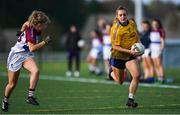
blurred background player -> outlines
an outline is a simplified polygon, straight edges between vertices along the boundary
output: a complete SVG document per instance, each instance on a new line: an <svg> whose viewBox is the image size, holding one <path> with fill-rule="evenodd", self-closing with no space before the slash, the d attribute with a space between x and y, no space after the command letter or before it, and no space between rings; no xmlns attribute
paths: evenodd
<svg viewBox="0 0 180 115"><path fill-rule="evenodd" d="M105 69L106 74L108 75L109 71L109 65L110 67L109 63L110 55L111 46L110 37L110 33L111 25L110 24L107 24L106 23L104 32L103 37L103 57L104 61ZM109 78L108 76L107 78Z"/></svg>
<svg viewBox="0 0 180 115"><path fill-rule="evenodd" d="M14 47L12 47L7 61L8 75L8 79L9 81L5 89L5 95L2 101L2 110L4 111L8 111L9 99L10 96L17 83L21 68L24 68L29 71L30 75L30 83L27 101L27 103L34 105L40 105L34 97L35 88L36 88L39 77L39 68L34 58L34 52L44 46L51 40L49 36L45 38L46 39L40 42L39 43L39 38L41 34L41 32L47 28L47 25L50 21L47 15L44 13L40 11L36 11L36 10L32 12L33 13L29 16L28 20L23 26L21 30L23 31L19 37L18 38L17 42Z"/></svg>
<svg viewBox="0 0 180 115"><path fill-rule="evenodd" d="M109 75L109 77L113 79L120 84L122 84L124 80L124 69L127 68L127 69L130 73L132 77L132 80L129 87L129 93L128 100L126 104L129 107L133 107L133 108L138 106L138 104L134 101L134 97L138 86L140 75L140 71L139 64L135 57L138 56L138 52L131 50L132 45L140 41L138 35L135 22L132 20L128 20L127 18L128 12L126 8L121 6L117 8L114 21L111 30L110 37L112 46L111 53L110 63L111 67Z"/></svg>
<svg viewBox="0 0 180 115"><path fill-rule="evenodd" d="M92 31L91 32L91 39L92 37L91 44L92 44L91 49L87 57L88 66L89 70L91 73L95 73L97 76L101 71L98 66L97 61L100 51L101 53L102 48L102 44L99 38L98 37L98 31L94 30Z"/></svg>
<svg viewBox="0 0 180 115"><path fill-rule="evenodd" d="M68 55L67 53L67 57L68 61L67 59L68 71L66 72L66 76L68 77L72 76L72 71L73 71L72 69L73 65L73 61L75 58L75 68L74 75L75 77L79 77L80 75L80 57L81 49L78 45L78 42L82 39L79 32L78 31L76 26L75 25L71 25L70 30L70 31L67 36L66 43L66 48Z"/></svg>
<svg viewBox="0 0 180 115"><path fill-rule="evenodd" d="M162 56L165 42L165 31L164 31L161 23L160 20L156 19L153 19L151 24L152 26L152 30L150 34L151 45L150 47L151 51L151 55L153 62L154 68L158 78L158 82L161 83L163 83L164 77L164 73Z"/></svg>
<svg viewBox="0 0 180 115"><path fill-rule="evenodd" d="M102 41L105 28L106 24L106 20L102 17L101 17L97 20L96 29L97 33L98 31L98 36L100 40L101 41Z"/></svg>
<svg viewBox="0 0 180 115"><path fill-rule="evenodd" d="M153 69L152 58L151 60L150 53L151 53L150 51L150 47L151 39L150 41L151 26L150 22L148 20L144 20L141 25L142 27L142 32L140 33L141 37L141 39L140 39L142 44L144 45L145 49L145 51L143 55L142 56L143 62L143 66L144 74L143 81L148 82L154 82L153 73L154 70Z"/></svg>
<svg viewBox="0 0 180 115"><path fill-rule="evenodd" d="M103 44L103 37L105 33L106 23L106 21L104 17L99 17L96 23L96 30L98 34L98 37L101 43ZM100 45L102 46L101 47L102 51L101 49L98 56L98 61L97 59L99 71L96 75L101 75L104 71L104 65L103 52L103 45Z"/></svg>

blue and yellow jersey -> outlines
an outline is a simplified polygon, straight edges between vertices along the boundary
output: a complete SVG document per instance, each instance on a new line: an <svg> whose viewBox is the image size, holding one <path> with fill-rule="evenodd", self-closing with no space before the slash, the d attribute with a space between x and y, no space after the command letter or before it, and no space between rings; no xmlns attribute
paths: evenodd
<svg viewBox="0 0 180 115"><path fill-rule="evenodd" d="M119 23L119 21L114 21L114 22L111 28L110 36L111 44L114 45L119 46L123 48L128 49L130 50L132 45L135 43L137 43L139 41L139 37L137 31L136 25L134 21L132 20L128 20L128 25L124 26ZM131 56L130 54L122 52L117 51L112 48L111 51L111 57L115 59L128 60Z"/></svg>

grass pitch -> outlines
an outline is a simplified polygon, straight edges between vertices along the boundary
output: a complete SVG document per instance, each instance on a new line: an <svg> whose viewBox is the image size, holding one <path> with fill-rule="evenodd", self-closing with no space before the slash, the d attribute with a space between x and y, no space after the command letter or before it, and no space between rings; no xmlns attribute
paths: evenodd
<svg viewBox="0 0 180 115"><path fill-rule="evenodd" d="M90 75L87 70L87 66L84 62L82 65L81 74L80 78L65 78L66 64L65 62L45 62L42 66L40 79L38 85L36 92L36 96L40 102L40 106L34 106L30 105L25 102L27 96L29 81L26 71L22 71L18 84L13 93L10 99L10 108L8 114L12 113L16 114L20 113L29 114L36 114L50 113L48 114L57 113L70 114L77 113L75 114L81 113L88 114L92 113L101 114L120 114L118 113L127 114L163 114L180 114L180 80L178 73L180 69L166 69L166 75L174 77L174 82L165 85L174 85L178 88L170 88L150 87L139 86L136 96L136 100L139 104L138 108L127 108L125 105L127 100L128 90L128 85L126 84L121 86L105 80L105 75L99 76ZM4 92L4 88L7 82L7 75L0 75L0 96L2 99ZM6 72L5 66L2 65L1 71ZM0 111L1 114L5 114L4 112ZM87 82L90 81L98 81L96 82Z"/></svg>

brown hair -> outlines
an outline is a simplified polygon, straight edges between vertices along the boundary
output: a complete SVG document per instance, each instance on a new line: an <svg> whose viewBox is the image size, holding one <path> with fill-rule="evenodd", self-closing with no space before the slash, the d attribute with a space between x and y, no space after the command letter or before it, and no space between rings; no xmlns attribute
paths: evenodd
<svg viewBox="0 0 180 115"><path fill-rule="evenodd" d="M116 16L118 12L118 10L125 10L128 16L128 11L126 7L120 6L116 9Z"/></svg>
<svg viewBox="0 0 180 115"><path fill-rule="evenodd" d="M50 23L50 19L49 18L44 12L40 11L34 10L31 14L28 19L29 23L33 26L35 26L40 23L41 24L46 24Z"/></svg>

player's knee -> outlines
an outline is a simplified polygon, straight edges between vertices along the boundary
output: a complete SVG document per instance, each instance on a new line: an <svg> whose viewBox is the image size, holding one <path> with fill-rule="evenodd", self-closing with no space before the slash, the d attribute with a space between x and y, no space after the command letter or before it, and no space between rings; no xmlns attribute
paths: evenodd
<svg viewBox="0 0 180 115"><path fill-rule="evenodd" d="M36 75L39 75L40 71L38 68L35 72Z"/></svg>
<svg viewBox="0 0 180 115"><path fill-rule="evenodd" d="M138 80L140 79L140 73L135 73L137 74L133 75L133 79Z"/></svg>
<svg viewBox="0 0 180 115"><path fill-rule="evenodd" d="M39 75L40 72L38 68L36 69L35 69L30 73L34 75Z"/></svg>
<svg viewBox="0 0 180 115"><path fill-rule="evenodd" d="M121 74L115 73L117 74L113 74L115 75L115 79L114 79L118 84L122 85L124 80L122 79L124 78L119 75Z"/></svg>
<svg viewBox="0 0 180 115"><path fill-rule="evenodd" d="M16 84L17 83L12 83L14 82L10 83L9 82L8 87L11 89L15 88Z"/></svg>

